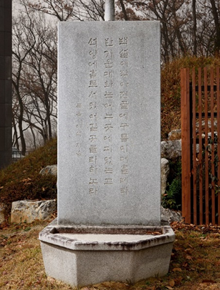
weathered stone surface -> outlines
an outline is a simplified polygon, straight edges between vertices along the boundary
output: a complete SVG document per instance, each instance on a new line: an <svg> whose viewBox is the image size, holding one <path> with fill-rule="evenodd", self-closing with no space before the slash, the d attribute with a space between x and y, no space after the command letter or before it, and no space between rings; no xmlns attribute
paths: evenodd
<svg viewBox="0 0 220 290"><path fill-rule="evenodd" d="M181 138L181 129L174 129L176 130L172 130L168 135L168 139L171 140L180 140Z"/></svg>
<svg viewBox="0 0 220 290"><path fill-rule="evenodd" d="M57 176L57 165L49 165L47 166L40 171L40 174L43 175L52 175Z"/></svg>
<svg viewBox="0 0 220 290"><path fill-rule="evenodd" d="M169 209L163 208L161 205L161 220L163 223L166 222L171 223L175 221L179 222L182 221L182 217L180 212L177 212Z"/></svg>
<svg viewBox="0 0 220 290"><path fill-rule="evenodd" d="M5 204L1 203L0 204L0 224L5 221Z"/></svg>
<svg viewBox="0 0 220 290"><path fill-rule="evenodd" d="M141 229L146 234L126 234L125 227L129 233L130 229L125 226L120 230L124 233L108 234L104 233L100 234L88 233L88 228L85 227L87 234L77 234L73 232L68 232L69 227L66 228L49 226L40 233L41 247L46 271L47 275L51 276L70 284L73 286L82 286L107 281L130 281L133 283L145 278L157 275L162 276L168 272L170 259L174 238L174 234L172 228L168 226L162 227L134 227L133 230ZM162 233L159 235L153 235L154 231ZM107 226L102 229L106 231ZM97 228L101 230L102 226ZM71 230L75 230L72 226Z"/></svg>
<svg viewBox="0 0 220 290"><path fill-rule="evenodd" d="M127 21L121 22L65 22L59 24L59 48L58 119L58 150L59 154L58 171L58 205L59 211L58 224L85 224L96 225L105 224L119 225L137 224L160 225L160 75L160 24L156 21Z"/></svg>
<svg viewBox="0 0 220 290"><path fill-rule="evenodd" d="M161 144L161 156L162 158L171 159L171 160L181 156L182 152L181 140L175 140L171 141L172 140L168 141L162 141Z"/></svg>
<svg viewBox="0 0 220 290"><path fill-rule="evenodd" d="M166 189L167 182L167 178L170 170L169 163L169 161L167 159L163 158L161 160L161 194L164 194Z"/></svg>
<svg viewBox="0 0 220 290"><path fill-rule="evenodd" d="M12 203L11 217L11 222L13 223L17 223L24 222L31 223L36 220L45 220L51 216L56 210L56 200L33 201L28 200L24 200L20 201L17 201Z"/></svg>

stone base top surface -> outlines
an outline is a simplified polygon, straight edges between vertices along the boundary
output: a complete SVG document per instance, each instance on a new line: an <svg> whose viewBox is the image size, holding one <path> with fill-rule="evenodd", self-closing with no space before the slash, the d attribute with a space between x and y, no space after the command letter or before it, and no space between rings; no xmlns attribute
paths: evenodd
<svg viewBox="0 0 220 290"><path fill-rule="evenodd" d="M151 227L153 226L139 227L125 226L119 227L88 227L84 226L80 227L74 227L54 226L51 224L42 231L39 236L39 239L43 242L49 243L58 246L74 250L137 250L143 249L162 244L170 243L174 241L174 234L172 228L169 226Z"/></svg>

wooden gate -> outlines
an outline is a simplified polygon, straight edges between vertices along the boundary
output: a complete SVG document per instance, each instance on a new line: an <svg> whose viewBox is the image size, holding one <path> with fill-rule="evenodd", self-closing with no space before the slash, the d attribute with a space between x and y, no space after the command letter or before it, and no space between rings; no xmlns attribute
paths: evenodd
<svg viewBox="0 0 220 290"><path fill-rule="evenodd" d="M207 225L211 223L220 225L220 95L219 72L219 68L215 69L202 68L190 70L186 68L181 70L181 119L182 141L182 214L186 223L203 224Z"/></svg>

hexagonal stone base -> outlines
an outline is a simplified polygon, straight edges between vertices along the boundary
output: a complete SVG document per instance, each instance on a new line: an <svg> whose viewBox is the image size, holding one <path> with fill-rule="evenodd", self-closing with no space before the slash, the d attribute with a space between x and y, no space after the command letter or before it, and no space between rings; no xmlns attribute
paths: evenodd
<svg viewBox="0 0 220 290"><path fill-rule="evenodd" d="M57 279L65 282L73 286L82 286L99 283L105 281L127 281L136 282L142 279L158 275L163 276L168 272L173 243L175 238L173 231L170 226L156 227L92 227L69 227L55 226L51 224L42 231L39 237L41 245L46 274Z"/></svg>

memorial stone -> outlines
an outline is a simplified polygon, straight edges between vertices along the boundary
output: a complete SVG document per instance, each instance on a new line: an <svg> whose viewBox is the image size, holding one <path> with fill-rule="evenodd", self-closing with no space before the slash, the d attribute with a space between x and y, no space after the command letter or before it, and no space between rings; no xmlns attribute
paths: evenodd
<svg viewBox="0 0 220 290"><path fill-rule="evenodd" d="M105 22L69 23L60 23L59 30L59 109L58 186L58 224L99 225L103 224L118 225L160 225L160 41L160 22Z"/></svg>
<svg viewBox="0 0 220 290"><path fill-rule="evenodd" d="M58 218L40 233L40 238L46 274L75 286L91 285L99 282L116 280L134 282L148 277L165 275L168 271L174 236L170 226L161 226L160 209L160 162L160 22L109 22L68 22L59 24L58 71L58 196Z"/></svg>

